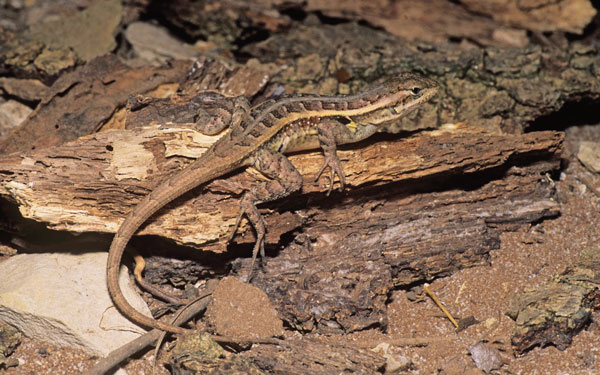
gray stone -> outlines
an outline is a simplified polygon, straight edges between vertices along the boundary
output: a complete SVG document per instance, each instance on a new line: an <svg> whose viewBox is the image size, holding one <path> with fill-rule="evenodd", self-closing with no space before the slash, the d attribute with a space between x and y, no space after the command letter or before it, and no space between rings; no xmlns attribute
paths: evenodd
<svg viewBox="0 0 600 375"><path fill-rule="evenodd" d="M27 337L60 346L68 346L78 348L93 354L105 356L111 351L140 336L144 331L121 315L112 304L106 285L105 273L107 252L77 255L62 253L32 254L21 254L12 257L0 264L0 321L19 329ZM125 267L122 267L120 278L122 288L127 299L137 310L149 316L150 311L140 296L136 294L127 276Z"/></svg>
<svg viewBox="0 0 600 375"><path fill-rule="evenodd" d="M3 136L7 134L14 128L20 124L32 111L30 108L14 100L9 100L5 102L0 104L0 136Z"/></svg>
<svg viewBox="0 0 600 375"><path fill-rule="evenodd" d="M600 143L585 141L581 142L577 156L581 163L586 166L590 170L596 173L600 173Z"/></svg>
<svg viewBox="0 0 600 375"><path fill-rule="evenodd" d="M127 40L132 46L138 57L155 64L159 65L170 59L194 59L199 53L193 47L182 42L170 35L166 29L149 23L139 22L134 22L129 25L124 34Z"/></svg>

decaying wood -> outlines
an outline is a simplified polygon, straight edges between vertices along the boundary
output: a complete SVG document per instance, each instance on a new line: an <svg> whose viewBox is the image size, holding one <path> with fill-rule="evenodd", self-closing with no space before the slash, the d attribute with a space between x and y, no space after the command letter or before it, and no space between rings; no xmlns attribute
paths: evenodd
<svg viewBox="0 0 600 375"><path fill-rule="evenodd" d="M354 330L385 323L385 301L391 288L447 274L464 267L486 263L487 253L499 245L498 227L535 221L558 213L551 181L542 175L557 168L562 135L553 131L518 135L496 134L479 128L450 126L442 129L392 141L375 142L339 152L347 176L348 190L326 197L327 179L312 182L323 159L320 152L294 155L289 157L305 178L302 192L272 204L263 210L268 229L267 243L280 243L281 235L302 227L306 233L268 262L254 282L266 291L290 324L304 330ZM68 144L2 160L0 167L0 194L17 203L23 216L47 223L50 228L81 232L114 232L130 209L155 186L204 150L214 139L186 129L150 127L124 131L103 132ZM256 171L248 170L217 180L180 198L159 212L139 233L168 237L179 243L222 252L237 215L239 196L245 188L263 178ZM254 243L254 232L245 225L235 239L237 243Z"/></svg>
<svg viewBox="0 0 600 375"><path fill-rule="evenodd" d="M14 156L0 160L0 194L17 203L24 217L45 223L52 229L79 232L115 232L123 216L149 191L167 177L199 155L216 139L188 129L167 127L142 128L129 131L112 131L96 134L62 146L36 151L24 156ZM562 137L557 133L547 132L526 134L521 136L492 134L484 130L458 127L421 134L391 142L379 142L355 149L340 150L340 156L346 170L350 192L358 187L413 181L440 176L459 176L501 166L510 158L525 154L558 152ZM237 213L237 197L245 188L263 177L251 169L214 182L177 200L159 213L140 233L161 235L183 244L202 246L219 243L221 248ZM345 203L337 198L326 198L311 193L326 191L327 181L324 177L316 186L312 181L322 161L322 155L318 151L289 157L306 178L301 194L297 194L284 201L297 203L278 203L295 208L304 207L307 197L316 202L326 200L337 206ZM302 219L286 210L281 214L268 212L265 219L272 222L269 243L278 242L279 235L295 228ZM282 216L291 222L282 221ZM252 237L244 241L253 242Z"/></svg>
<svg viewBox="0 0 600 375"><path fill-rule="evenodd" d="M34 5L36 16L36 21L17 27L18 32L0 32L0 43L3 47L0 51L0 75L4 75L39 79L48 84L52 83L59 75L83 63L90 61L95 58L111 52L117 45L115 38L122 20L123 6L119 0L103 0L90 3L86 9L70 12L66 9L70 6L53 4L47 7L38 7ZM22 12L32 11L21 8ZM58 20L57 14L62 15Z"/></svg>
<svg viewBox="0 0 600 375"><path fill-rule="evenodd" d="M525 30L540 31L565 31L580 34L596 13L589 0L560 0L549 2L529 2L509 0L497 0L480 4L474 1L455 2L443 0L420 1L416 0L391 1L387 0L367 0L346 2L298 1L269 0L251 4L232 0L217 0L202 2L179 0L162 4L162 11L168 21L193 37L207 39L220 46L230 46L250 27L272 32L299 27L300 23L288 14L314 13L349 20L365 20L372 24L383 28L391 34L410 40L444 43L450 38L461 38L488 46L526 46L529 40Z"/></svg>
<svg viewBox="0 0 600 375"><path fill-rule="evenodd" d="M123 107L129 96L150 91L162 84L181 81L190 65L190 62L180 62L160 68L149 67L139 68L129 68L112 55L97 58L74 72L61 76L48 91L38 107L24 122L0 142L0 153L25 152L35 149L58 145L91 133L110 120L119 107Z"/></svg>
<svg viewBox="0 0 600 375"><path fill-rule="evenodd" d="M203 337L197 336L187 336L178 341L171 353L170 367L178 373L195 374L217 373L238 374L293 374L300 373L321 375L342 373L371 374L381 373L385 365L385 359L381 356L366 348L357 348L340 344L327 343L317 339L293 338L284 341L284 345L258 345L237 356L226 356L222 348Z"/></svg>
<svg viewBox="0 0 600 375"><path fill-rule="evenodd" d="M600 248L594 247L583 251L579 261L568 267L562 272L554 277L549 283L538 289L527 289L511 299L508 314L516 322L511 342L516 352L521 354L535 346L554 345L562 351L570 345L573 337L591 321L592 311L600 311L600 291L598 287L600 283Z"/></svg>
<svg viewBox="0 0 600 375"><path fill-rule="evenodd" d="M50 146L109 127L123 127L124 105L131 96L146 92L165 82L183 82L179 88L182 92L215 89L226 95L246 95L254 103L284 93L305 92L325 94L344 94L358 92L384 74L392 75L405 71L418 71L438 80L442 86L441 94L432 102L424 105L418 116L410 115L389 127L390 132L402 132L435 128L441 124L461 121L507 132L518 132L540 118L560 110L566 103L597 102L600 98L600 82L596 78L600 69L600 48L596 45L575 45L564 51L534 47L507 50L485 49L460 49L455 46L431 46L416 48L385 33L354 24L343 24L334 26L298 27L288 33L275 35L264 41L246 45L242 51L251 58L242 66L223 59L216 61L201 57L199 68L182 80L182 74L192 66L191 62L182 63L185 69L177 70L179 63L170 68L124 68L112 59L102 58L62 77L54 84L33 114L10 137L0 144L0 150L5 152ZM175 115L194 116L182 110ZM169 92L161 92L160 97L168 96ZM154 122L162 123L160 118L152 118ZM184 98L182 108L187 109Z"/></svg>
<svg viewBox="0 0 600 375"><path fill-rule="evenodd" d="M275 71L267 88L279 85L302 92L317 92L321 93L354 92L365 86L365 82L380 77L380 72L391 75L403 71L417 71L437 80L442 86L442 92L430 103L423 107L423 114L418 121L408 116L392 126L391 131L417 130L445 123L464 122L512 133L521 131L547 116L565 108L565 104L599 103L600 99L600 44L574 44L566 50L548 49L534 46L518 49L462 49L452 45L439 45L416 48L389 35L353 24L342 24L337 26L301 27L284 34L277 34L264 41L244 47L244 52L272 66ZM575 107L567 118L572 119L594 108Z"/></svg>
<svg viewBox="0 0 600 375"><path fill-rule="evenodd" d="M476 265L486 265L490 251L499 247L501 231L520 223L529 223L559 214L558 206L554 199L553 183L542 174L558 169L558 162L543 162L510 168L503 167L460 177L445 174L388 185L376 193L363 190L351 192L349 197L308 208L304 214L309 218L304 226L304 235L269 260L252 282L265 290L290 325L301 330L340 331L354 331L377 325L386 326L386 299L392 289L450 274L459 269ZM244 274L250 265L245 260L240 272ZM508 165L518 161L516 156Z"/></svg>
<svg viewBox="0 0 600 375"><path fill-rule="evenodd" d="M149 67L135 68L127 67L111 54L94 60L72 73L66 74L56 81L49 89L36 110L17 128L0 142L0 153L22 152L57 145L97 131L112 128L126 128L155 123L163 123L175 117L181 123L183 118L197 117L198 113L190 98L204 90L218 89L220 93L230 96L245 95L252 98L268 81L269 75L266 71L259 71L253 68L204 57L198 58L194 64L190 61L174 61L162 67ZM163 100L169 108L163 110L159 108L151 119L137 121L124 121L123 109L130 98L150 92L155 96L170 96ZM0 81L0 87L7 85L17 86L17 82L13 81ZM172 114L167 119L157 116L163 112ZM176 102L178 96L173 93L177 89L183 100ZM159 86L168 84L175 87L159 89ZM29 81L23 80L23 85L30 85Z"/></svg>
<svg viewBox="0 0 600 375"><path fill-rule="evenodd" d="M323 342L318 339L296 339L286 340L286 346L277 346L269 345L255 346L249 351L242 355L250 358L258 367L270 373L277 373L281 374L303 372L301 373L321 375L345 373L366 374L374 374L379 373L385 368L385 359L380 355L366 348L358 348L340 343Z"/></svg>

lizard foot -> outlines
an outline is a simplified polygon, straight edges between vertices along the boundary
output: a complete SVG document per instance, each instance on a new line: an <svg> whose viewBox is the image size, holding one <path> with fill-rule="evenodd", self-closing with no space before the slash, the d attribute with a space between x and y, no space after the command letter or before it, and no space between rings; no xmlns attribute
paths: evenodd
<svg viewBox="0 0 600 375"><path fill-rule="evenodd" d="M333 152L334 153L325 153L325 160L322 166L316 176L314 180L316 183L327 167L331 168L330 169L330 177L329 175L330 182L328 190L326 195L329 196L333 189L335 174L339 177L340 186L338 190L343 191L345 184L345 174L342 167L341 163L337 155Z"/></svg>

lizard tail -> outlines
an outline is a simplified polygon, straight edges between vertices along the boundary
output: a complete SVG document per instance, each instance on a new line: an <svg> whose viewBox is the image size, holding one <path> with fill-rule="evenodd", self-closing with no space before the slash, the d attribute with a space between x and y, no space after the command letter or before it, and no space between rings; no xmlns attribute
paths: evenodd
<svg viewBox="0 0 600 375"><path fill-rule="evenodd" d="M183 328L167 324L142 314L135 309L125 298L119 285L119 270L121 261L124 251L129 239L135 234L135 229L129 229L135 226L135 222L130 221L128 217L121 227L113 240L109 251L107 263L107 283L110 295L116 307L127 317L136 323L146 327L150 327L174 333L185 333L189 331Z"/></svg>
<svg viewBox="0 0 600 375"><path fill-rule="evenodd" d="M107 262L107 282L109 293L115 305L122 314L134 322L145 327L150 327L173 333L186 333L190 330L158 321L139 312L126 300L119 285L119 273L120 265L125 248L131 238L143 223L166 204L188 191L215 178L223 173L224 169L234 170L237 165L232 165L228 168L223 166L207 166L205 163L204 168L186 168L176 174L160 185L140 202L127 217L121 225L112 242L109 250ZM200 163L192 163L197 165Z"/></svg>

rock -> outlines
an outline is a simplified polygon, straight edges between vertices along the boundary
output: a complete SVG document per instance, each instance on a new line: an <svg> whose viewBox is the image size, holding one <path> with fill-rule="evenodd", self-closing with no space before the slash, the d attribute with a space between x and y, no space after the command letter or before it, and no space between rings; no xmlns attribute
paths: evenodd
<svg viewBox="0 0 600 375"><path fill-rule="evenodd" d="M9 100L5 102L0 104L0 137L6 134L13 128L19 125L32 111L30 108L16 101L12 100Z"/></svg>
<svg viewBox="0 0 600 375"><path fill-rule="evenodd" d="M18 360L14 358L7 358L13 353L16 348L22 342L21 333L11 327L0 325L0 369L9 367L14 366L18 364Z"/></svg>
<svg viewBox="0 0 600 375"><path fill-rule="evenodd" d="M283 325L271 303L267 295L261 290L234 277L226 277L220 281L213 293L213 299L207 311L211 324L219 335L243 338L265 338L283 335Z"/></svg>
<svg viewBox="0 0 600 375"><path fill-rule="evenodd" d="M581 142L577 156L580 162L585 166L591 171L596 173L600 173L600 143L585 141Z"/></svg>
<svg viewBox="0 0 600 375"><path fill-rule="evenodd" d="M535 346L555 345L559 350L565 350L571 343L572 337L588 325L592 318L592 312L600 307L600 296L598 292L598 285L600 281L600 247L595 246L583 250L578 260L553 278L546 284L534 289L526 288L523 292L513 295L509 301L509 307L506 314L516 322L511 340L512 347L520 355Z"/></svg>
<svg viewBox="0 0 600 375"><path fill-rule="evenodd" d="M141 335L144 331L122 316L112 305L106 285L105 271L107 252L77 255L62 253L34 254L21 254L12 257L0 264L0 321L18 329L27 337L60 346L71 346L98 355L104 355ZM125 296L137 310L149 315L149 310L139 295L134 292L123 266L120 277Z"/></svg>
<svg viewBox="0 0 600 375"><path fill-rule="evenodd" d="M478 342L477 344L469 346L467 348L473 360L478 368L483 371L487 374L495 370L500 369L505 362L500 353L497 349L487 344L482 342Z"/></svg>
<svg viewBox="0 0 600 375"><path fill-rule="evenodd" d="M385 358L386 362L385 369L386 373L390 374L409 371L413 365L412 361L408 358L398 353L392 352L390 344L386 342L382 342L372 349L372 351L381 355Z"/></svg>
<svg viewBox="0 0 600 375"><path fill-rule="evenodd" d="M34 24L29 28L28 37L34 42L41 42L54 49L69 51L74 51L81 61L89 61L112 51L117 45L114 36L118 33L123 11L122 3L118 0L101 0L93 2L87 8L68 17L52 21Z"/></svg>
<svg viewBox="0 0 600 375"><path fill-rule="evenodd" d="M199 54L193 47L182 42L170 35L166 29L149 23L141 22L130 23L124 33L127 40L132 46L137 56L145 60L158 65L164 63L170 59L193 59Z"/></svg>

